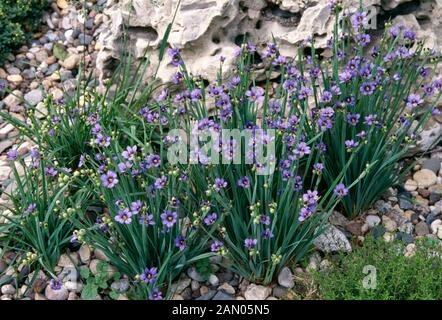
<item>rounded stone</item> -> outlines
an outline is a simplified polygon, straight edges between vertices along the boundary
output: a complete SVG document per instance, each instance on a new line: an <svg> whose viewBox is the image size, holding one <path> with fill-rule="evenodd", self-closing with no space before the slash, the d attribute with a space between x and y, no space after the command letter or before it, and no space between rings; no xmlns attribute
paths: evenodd
<svg viewBox="0 0 442 320"><path fill-rule="evenodd" d="M419 188L427 188L437 183L437 178L436 174L432 171L428 169L422 169L418 171L413 175L413 179L417 182Z"/></svg>

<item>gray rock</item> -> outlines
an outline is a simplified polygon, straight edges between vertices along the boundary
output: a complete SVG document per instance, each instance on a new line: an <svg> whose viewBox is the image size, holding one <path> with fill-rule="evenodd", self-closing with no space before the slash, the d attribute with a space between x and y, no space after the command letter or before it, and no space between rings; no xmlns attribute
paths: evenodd
<svg viewBox="0 0 442 320"><path fill-rule="evenodd" d="M397 230L397 225L396 221L389 217L384 215L383 217L382 215L382 221L386 231L389 232L393 232Z"/></svg>
<svg viewBox="0 0 442 320"><path fill-rule="evenodd" d="M342 251L349 252L352 250L351 245L346 236L338 229L332 225L328 225L325 231L318 237L314 240L314 244L317 249L325 253Z"/></svg>
<svg viewBox="0 0 442 320"><path fill-rule="evenodd" d="M80 40L80 45L84 45L86 46L90 45L93 39L93 37L89 35L82 33L78 36L79 42Z"/></svg>
<svg viewBox="0 0 442 320"><path fill-rule="evenodd" d="M57 34L51 31L49 32L47 32L46 35L45 35L50 42L54 42L58 40L59 38Z"/></svg>
<svg viewBox="0 0 442 320"><path fill-rule="evenodd" d="M85 25L86 28L90 30L91 29L93 29L94 23L94 19L91 18L91 19L86 20Z"/></svg>
<svg viewBox="0 0 442 320"><path fill-rule="evenodd" d="M405 222L407 223L402 223L398 228L399 231L408 234L412 234L414 227L412 223L410 222Z"/></svg>
<svg viewBox="0 0 442 320"><path fill-rule="evenodd" d="M420 221L415 227L415 232L417 236L424 236L430 233L429 227L425 221Z"/></svg>
<svg viewBox="0 0 442 320"><path fill-rule="evenodd" d="M218 291L212 299L213 300L234 300L236 299L231 296L221 291Z"/></svg>
<svg viewBox="0 0 442 320"><path fill-rule="evenodd" d="M218 279L219 277L220 282L230 282L234 277L234 275L230 270L226 269L221 272L217 273Z"/></svg>
<svg viewBox="0 0 442 320"><path fill-rule="evenodd" d="M284 267L280 272L278 276L278 284L283 287L288 288L293 288L294 286L294 282L293 275L291 271L288 267Z"/></svg>
<svg viewBox="0 0 442 320"><path fill-rule="evenodd" d="M281 298L285 297L287 293L288 289L280 286L275 286L273 289L273 296L280 299Z"/></svg>
<svg viewBox="0 0 442 320"><path fill-rule="evenodd" d="M191 283L191 279L190 279L186 277L185 278L178 280L176 283L172 284L172 286L171 291L175 293L176 294L181 294Z"/></svg>
<svg viewBox="0 0 442 320"><path fill-rule="evenodd" d="M65 68L68 70L72 70L72 69L76 68L76 67L80 60L80 55L76 54L71 54L65 59L63 63Z"/></svg>
<svg viewBox="0 0 442 320"><path fill-rule="evenodd" d="M396 236L398 240L400 240L407 244L410 244L415 242L415 241L414 237L410 234L402 232L398 232Z"/></svg>
<svg viewBox="0 0 442 320"><path fill-rule="evenodd" d="M217 292L218 291L212 290L211 289L208 293L197 298L196 300L211 300L213 296L214 297Z"/></svg>
<svg viewBox="0 0 442 320"><path fill-rule="evenodd" d="M106 261L106 262L110 261L110 260L102 250L98 248L97 247L94 251L94 257L99 260Z"/></svg>
<svg viewBox="0 0 442 320"><path fill-rule="evenodd" d="M3 101L6 106L6 107L10 109L20 104L21 103L21 99L23 96L23 95L20 91L16 90L14 90L11 94L7 95L3 100Z"/></svg>
<svg viewBox="0 0 442 320"><path fill-rule="evenodd" d="M345 227L348 223L349 222L347 218L342 214L340 212L334 211L330 217L329 220L330 223L336 226Z"/></svg>
<svg viewBox="0 0 442 320"><path fill-rule="evenodd" d="M392 208L391 204L382 200L377 200L374 206L374 207L376 210L383 214L385 214L389 212Z"/></svg>
<svg viewBox="0 0 442 320"><path fill-rule="evenodd" d="M381 219L376 215L368 215L366 218L366 222L370 228L372 228L378 225L381 221Z"/></svg>
<svg viewBox="0 0 442 320"><path fill-rule="evenodd" d="M55 72L60 68L60 65L57 63L55 63L50 65L49 64L48 68L45 73L46 76L50 76L51 75Z"/></svg>
<svg viewBox="0 0 442 320"><path fill-rule="evenodd" d="M422 165L422 168L425 169L431 170L432 171L437 175L440 169L441 165L441 160L436 158L429 158L431 159L427 159Z"/></svg>
<svg viewBox="0 0 442 320"><path fill-rule="evenodd" d="M193 291L195 291L199 290L200 286L200 283L198 281L192 280L191 283L191 290Z"/></svg>
<svg viewBox="0 0 442 320"><path fill-rule="evenodd" d="M119 293L123 293L127 291L128 291L129 287L129 283L128 279L121 279L116 281L111 284L111 289Z"/></svg>
<svg viewBox="0 0 442 320"><path fill-rule="evenodd" d="M204 282L205 280L205 279L202 275L198 273L195 267L190 267L187 271L187 275L193 280L200 282Z"/></svg>
<svg viewBox="0 0 442 320"><path fill-rule="evenodd" d="M79 30L74 29L70 29L66 31L65 30L64 36L66 40L67 41L71 43L79 36L80 32Z"/></svg>
<svg viewBox="0 0 442 320"><path fill-rule="evenodd" d="M399 205L400 209L405 210L409 210L414 208L414 206L410 199L409 198L404 196L400 196L399 199Z"/></svg>
<svg viewBox="0 0 442 320"><path fill-rule="evenodd" d="M78 263L78 259L76 255L76 254L71 253L73 254L68 255L66 254L62 254L59 259L57 265L60 267L67 268L71 268L75 267Z"/></svg>
<svg viewBox="0 0 442 320"><path fill-rule="evenodd" d="M24 99L31 105L34 106L36 105L43 100L43 92L39 89L33 89L35 90L31 90L31 91L24 95Z"/></svg>
<svg viewBox="0 0 442 320"><path fill-rule="evenodd" d="M34 70L30 68L27 68L29 69L25 69L22 73L22 75L25 79L29 80L34 79L36 75L35 70Z"/></svg>

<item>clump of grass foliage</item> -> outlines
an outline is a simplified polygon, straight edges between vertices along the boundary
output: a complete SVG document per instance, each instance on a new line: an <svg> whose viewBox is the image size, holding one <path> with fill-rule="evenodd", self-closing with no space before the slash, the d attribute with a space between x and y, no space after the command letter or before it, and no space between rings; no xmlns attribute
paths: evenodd
<svg viewBox="0 0 442 320"><path fill-rule="evenodd" d="M19 48L40 25L40 19L43 13L43 11L49 7L50 1L48 0L2 0L0 3L0 66L3 61L12 50Z"/></svg>
<svg viewBox="0 0 442 320"><path fill-rule="evenodd" d="M312 113L315 120L314 126L325 132L322 139L327 147L323 160L325 165L324 180L328 185L338 176L357 146L362 146L343 177L344 184L351 183L362 171L366 171L366 178L359 181L342 202L342 210L348 217L355 217L367 209L390 187L399 181L409 168L401 169L398 165L399 160L404 157L419 135L424 121L432 115L441 114L436 107L442 93L442 80L431 79L441 56L433 50L425 48L424 42L417 39L414 32L405 28L388 24L382 37L376 45L372 44L370 36L363 28L367 15L361 10L353 14L341 15L342 5L335 1L331 6L336 16L334 35L329 47L333 54L332 58L319 61L312 42L312 56L305 61L299 59L298 70L309 69L305 72L310 81L309 87L313 95L315 103ZM371 163L370 171L365 169Z"/></svg>
<svg viewBox="0 0 442 320"><path fill-rule="evenodd" d="M442 296L442 248L438 242L428 238L417 243L415 256L404 256L405 244L401 242L385 242L381 239L376 240L372 237L368 237L364 242L362 247L358 247L350 254L342 254L336 259L328 270L320 272L315 272L313 276L319 288L319 296L324 299L345 300L440 300Z"/></svg>

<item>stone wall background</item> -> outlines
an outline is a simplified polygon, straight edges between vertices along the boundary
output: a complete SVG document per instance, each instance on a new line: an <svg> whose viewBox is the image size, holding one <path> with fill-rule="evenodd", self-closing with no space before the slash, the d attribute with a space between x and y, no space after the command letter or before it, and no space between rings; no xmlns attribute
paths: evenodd
<svg viewBox="0 0 442 320"><path fill-rule="evenodd" d="M274 37L280 46L283 55L295 55L298 45L314 34L317 47L325 48L327 39L331 37L334 21L327 6L330 0L182 0L169 39L170 44L179 48L187 67L191 73L196 74L209 81L214 80L219 67L219 56L225 56L224 70L227 74L234 59L233 54L245 37L256 44L258 51L264 51L266 44ZM158 49L167 27L172 19L179 0L111 0L105 10L107 29L100 37L101 49L97 58L97 68L102 77L112 68L114 60L120 60L123 50L130 50L137 59L142 58L146 51L152 60L152 70L147 71L151 74L158 64ZM391 19L393 23L402 25L415 31L419 37L426 38L428 46L438 50L442 50L442 0L364 0L363 5L368 11L371 18L370 25L373 29L369 31L374 37L381 33L385 22ZM158 73L160 79L165 82L169 81L174 70L163 60ZM359 7L359 0L344 1L344 5L351 11ZM123 49L123 30L127 30L128 39L127 46Z"/></svg>

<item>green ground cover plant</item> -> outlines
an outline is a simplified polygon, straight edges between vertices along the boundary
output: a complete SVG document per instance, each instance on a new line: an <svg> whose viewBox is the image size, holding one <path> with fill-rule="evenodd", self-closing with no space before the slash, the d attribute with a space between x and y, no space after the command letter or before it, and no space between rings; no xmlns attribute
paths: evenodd
<svg viewBox="0 0 442 320"><path fill-rule="evenodd" d="M440 300L442 296L442 247L437 242L428 238L417 243L415 256L405 256L405 244L398 241L387 243L380 239L376 240L372 237L368 237L364 242L362 247L358 247L350 254L342 254L333 260L332 266L326 271L314 273L314 278L319 288L319 296L324 299L351 300ZM368 289L364 287L364 280L371 276L375 276L370 281Z"/></svg>
<svg viewBox="0 0 442 320"><path fill-rule="evenodd" d="M11 51L22 46L32 33L38 29L41 17L45 9L49 8L50 1L46 0L2 0L0 3L0 66Z"/></svg>

